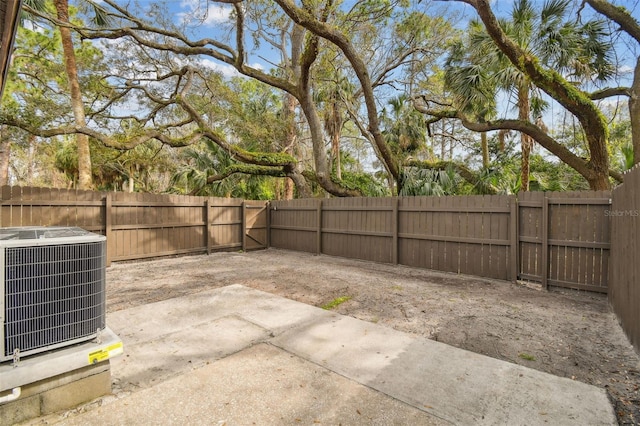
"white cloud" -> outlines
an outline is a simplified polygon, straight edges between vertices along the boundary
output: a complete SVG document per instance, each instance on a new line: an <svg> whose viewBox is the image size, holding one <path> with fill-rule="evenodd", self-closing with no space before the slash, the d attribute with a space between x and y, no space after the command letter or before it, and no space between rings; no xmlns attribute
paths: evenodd
<svg viewBox="0 0 640 426"><path fill-rule="evenodd" d="M234 67L230 65L219 62L205 58L202 58L197 62L202 66L215 71L221 73L224 78L227 79L234 77L243 77L243 75ZM248 64L249 67L259 70L264 71L265 67L261 64L256 62L257 63Z"/></svg>
<svg viewBox="0 0 640 426"><path fill-rule="evenodd" d="M225 78L229 78L239 76L240 74L233 66L217 62L207 59L202 59L200 62L201 65L205 67L221 73Z"/></svg>
<svg viewBox="0 0 640 426"><path fill-rule="evenodd" d="M624 64L626 65L623 65L618 68L618 72L621 74L629 74L633 72L634 71L632 67L628 65Z"/></svg>
<svg viewBox="0 0 640 426"><path fill-rule="evenodd" d="M186 11L176 14L181 22L198 22L206 26L215 26L228 21L233 8L228 6L210 3L206 0L182 0L180 6Z"/></svg>

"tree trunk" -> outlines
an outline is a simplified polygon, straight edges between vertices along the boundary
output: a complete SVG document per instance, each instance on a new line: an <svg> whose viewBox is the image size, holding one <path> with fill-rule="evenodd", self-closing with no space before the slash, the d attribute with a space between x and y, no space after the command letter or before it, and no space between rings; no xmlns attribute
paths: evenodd
<svg viewBox="0 0 640 426"><path fill-rule="evenodd" d="M300 104L308 123L312 141L316 172L317 182L329 193L336 196L360 196L361 194L357 191L345 188L333 182L331 178L331 174L328 168L328 161L324 142L322 125L319 118L315 105L312 99L309 87L308 86L301 89Z"/></svg>
<svg viewBox="0 0 640 426"><path fill-rule="evenodd" d="M72 108L76 126L86 127L86 120L84 110L84 106L77 73L77 67L71 32L69 28L61 25L59 28L63 50L65 67L69 86ZM76 134L76 138L78 159L79 189L87 190L92 188L92 182L91 161L88 136L81 134ZM69 23L69 11L68 0L54 0L58 20L64 23Z"/></svg>
<svg viewBox="0 0 640 426"><path fill-rule="evenodd" d="M522 132L520 133L521 142L521 153L522 157L521 162L521 191L529 191L530 159L530 154L533 140L530 136ZM529 121L530 109L529 91L528 84L525 82L520 85L518 89L518 103L519 119L525 121Z"/></svg>
<svg viewBox="0 0 640 426"><path fill-rule="evenodd" d="M506 138L510 131L505 129L502 129L498 131L498 148L501 153L505 153L506 141L505 143Z"/></svg>
<svg viewBox="0 0 640 426"><path fill-rule="evenodd" d="M32 135L28 135L28 145L27 154L28 152L27 161L27 167L25 179L26 186L35 186L34 177L35 177L36 163L35 157L36 149L35 143L36 141L36 137Z"/></svg>
<svg viewBox="0 0 640 426"><path fill-rule="evenodd" d="M603 135L591 131L589 127L584 128L587 141L590 147L590 158L588 164L591 171L591 176L586 179L590 185L590 189L595 191L600 190L607 190L611 189L611 184L609 178L609 160L607 148L608 140L608 135Z"/></svg>
<svg viewBox="0 0 640 426"><path fill-rule="evenodd" d="M289 178L285 178L284 183L284 190L283 199L288 200L292 200L294 197L294 182Z"/></svg>
<svg viewBox="0 0 640 426"><path fill-rule="evenodd" d="M482 160L483 167L484 169L488 169L490 161L489 160L489 151L488 146L487 133L485 132L481 132L483 133L480 133L481 138Z"/></svg>
<svg viewBox="0 0 640 426"><path fill-rule="evenodd" d="M341 132L344 121L340 107L340 99L339 94L336 92L331 94L327 102L326 108L329 108L329 112L325 114L325 129L330 138L331 144L331 156L332 166L335 167L335 173L338 181L342 180L341 168L340 145Z"/></svg>
<svg viewBox="0 0 640 426"><path fill-rule="evenodd" d="M298 105L298 101L292 94L285 92L284 96L283 109L284 116L287 124L287 130L284 151L295 156L297 150L298 135L298 131L296 123L296 109ZM296 81L300 75L300 57L302 50L304 39L304 31L302 27L294 24L291 31L291 58L289 66L292 76ZM284 185L284 200L290 200L294 198L294 189L297 183L291 178L285 178ZM298 187L298 193L306 195L307 189L307 185L302 183L303 179L299 179L301 183ZM281 48L284 55L286 52L286 46L284 43Z"/></svg>
<svg viewBox="0 0 640 426"><path fill-rule="evenodd" d="M634 78L630 90L630 94L628 102L632 133L633 159L633 164L635 165L640 163L640 58L638 58L636 64L634 72Z"/></svg>
<svg viewBox="0 0 640 426"><path fill-rule="evenodd" d="M340 149L340 133L341 132L337 131L331 136L332 154L336 171L336 177L338 180L342 180L341 168Z"/></svg>
<svg viewBox="0 0 640 426"><path fill-rule="evenodd" d="M444 135L445 133L445 120L441 120L441 125L440 146L440 159L445 161L446 157L446 143Z"/></svg>
<svg viewBox="0 0 640 426"><path fill-rule="evenodd" d="M284 116L287 123L287 130L284 151L289 154L293 154L296 150L297 142L297 128L295 120L295 111L298 103L295 97L289 93L285 93L284 98ZM294 181L289 178L285 179L284 200L290 200L294 198Z"/></svg>
<svg viewBox="0 0 640 426"><path fill-rule="evenodd" d="M11 139L6 136L6 126L2 126L0 129L0 186L8 185L9 179L9 170L11 147Z"/></svg>
<svg viewBox="0 0 640 426"><path fill-rule="evenodd" d="M301 71L299 81L299 91L297 99L304 114L309 128L309 132L311 137L317 183L328 193L335 196L344 197L348 197L361 196L362 194L357 190L350 189L336 183L332 180L331 171L329 167L322 124L312 94L310 69L318 54L318 36L312 36L308 41L301 56Z"/></svg>
<svg viewBox="0 0 640 426"><path fill-rule="evenodd" d="M374 89L367 66L357 50L351 43L350 38L334 26L319 20L302 8L299 8L292 0L274 0L292 20L312 33L329 41L338 47L347 59L360 83L368 120L368 130L371 138L376 146L376 152L395 182L399 182L400 178L399 165L386 142L379 125L379 114ZM347 189L333 183L326 174L326 163L322 166L325 170L318 170L318 181L326 190L334 195L343 196L356 196L361 195L356 191ZM299 99L306 116L310 112L318 114L310 109L315 110L315 105L309 109L310 99ZM306 92L310 91L306 80L300 90ZM309 123L313 138L319 135L313 136L316 123ZM318 41L312 44L316 51L313 57L317 56ZM314 146L322 141L314 140ZM306 98L310 92L303 94ZM313 153L316 154L316 146ZM317 165L320 160L316 160Z"/></svg>

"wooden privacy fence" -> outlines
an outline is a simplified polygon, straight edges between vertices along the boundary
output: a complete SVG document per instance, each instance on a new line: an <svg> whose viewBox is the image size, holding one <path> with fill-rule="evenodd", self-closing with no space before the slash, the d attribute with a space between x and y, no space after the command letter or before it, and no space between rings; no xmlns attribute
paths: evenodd
<svg viewBox="0 0 640 426"><path fill-rule="evenodd" d="M275 201L271 203L271 246L380 262L390 263L504 279L512 278L515 273L514 253L515 247L509 237L510 228L516 225L509 222L513 199L507 196L489 196L485 197L433 197L369 198Z"/></svg>
<svg viewBox="0 0 640 426"><path fill-rule="evenodd" d="M266 219L258 217L254 211L265 211L266 202L247 202L237 199L131 193L116 193L5 186L0 189L0 227L23 226L76 226L107 236L107 246L108 262L181 254L234 249L253 249L267 247L267 233Z"/></svg>
<svg viewBox="0 0 640 426"><path fill-rule="evenodd" d="M609 301L623 328L636 350L640 352L640 165L624 175L624 183L613 190L613 204L607 214L611 220L611 265L609 273Z"/></svg>
<svg viewBox="0 0 640 426"><path fill-rule="evenodd" d="M25 226L77 226L107 236L108 262L191 253L238 249L247 250L274 247L509 280L527 280L541 283L545 289L549 285L609 293L609 301L635 348L640 351L640 191L640 166L625 174L625 183L614 190L554 193L527 192L512 196L483 196L317 199L266 202L235 199L129 193L113 193L5 186L0 189L0 227Z"/></svg>
<svg viewBox="0 0 640 426"><path fill-rule="evenodd" d="M108 236L108 261L129 260L170 255L236 249L252 250L272 246L282 248L508 280L522 279L541 283L545 288L549 285L606 292L609 264L610 192L524 193L514 196L486 196L308 199L271 202L189 196L95 192L36 188L2 187L0 196L0 226L77 226Z"/></svg>
<svg viewBox="0 0 640 426"><path fill-rule="evenodd" d="M394 198L311 199L271 202L271 246L287 249L424 268L514 281L520 279L541 283L545 289L548 285L606 292L609 260L609 219L605 213L610 207L610 191L564 193L522 193L517 196L404 197Z"/></svg>

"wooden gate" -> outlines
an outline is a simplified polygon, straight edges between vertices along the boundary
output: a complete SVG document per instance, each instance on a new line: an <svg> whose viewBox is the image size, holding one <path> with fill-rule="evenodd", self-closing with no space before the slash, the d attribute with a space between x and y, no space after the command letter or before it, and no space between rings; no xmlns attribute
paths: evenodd
<svg viewBox="0 0 640 426"><path fill-rule="evenodd" d="M247 251L250 250L265 249L269 247L268 217L269 211L269 205L268 201L245 201L243 205L243 221L244 225L243 242L243 250Z"/></svg>
<svg viewBox="0 0 640 426"><path fill-rule="evenodd" d="M611 193L606 191L559 192L522 192L518 194L519 256L519 279L540 282L545 289L549 286L564 287L606 293L608 284L610 238L609 223Z"/></svg>

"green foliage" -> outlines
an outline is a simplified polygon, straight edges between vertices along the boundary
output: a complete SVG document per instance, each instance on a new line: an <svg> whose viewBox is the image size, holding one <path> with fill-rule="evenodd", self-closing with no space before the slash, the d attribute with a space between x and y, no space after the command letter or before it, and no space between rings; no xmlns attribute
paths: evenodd
<svg viewBox="0 0 640 426"><path fill-rule="evenodd" d="M29 22L29 26L23 26L18 29L14 49L13 63L10 70L0 112L0 121L16 118L34 128L43 129L70 125L74 122L59 32L53 27L32 17L24 17L23 23ZM17 131L13 133L11 171L16 183L64 186L77 180L77 167L69 162L77 160L77 152L64 137L57 140L41 140L22 131ZM102 51L91 42L77 43L75 51L79 83L88 105L85 111L89 117L93 113L92 108L99 108L113 93L103 76L109 71ZM53 13L51 2L39 4L31 1L30 6ZM71 8L72 17L78 22L73 8ZM34 177L26 176L26 171Z"/></svg>
<svg viewBox="0 0 640 426"><path fill-rule="evenodd" d="M564 163L557 161L551 161L538 154L533 154L531 160L530 189L536 191L566 191L589 190L589 186L582 176Z"/></svg>
<svg viewBox="0 0 640 426"><path fill-rule="evenodd" d="M539 7L530 0L515 0L509 19L500 19L499 23L507 37L525 52L515 67L484 29L484 25L476 20L470 22L467 37L461 42L452 46L446 64L446 85L455 94L455 107L480 123L497 115L497 94L502 93L513 94L519 119L527 120L544 128L541 118L549 104L544 98L541 89L549 93L554 92L554 87L563 87L570 101L583 106L586 111L594 112L601 123L593 123L596 128L601 124L606 129L604 116L595 110L592 102L586 94L578 88L579 84L596 80L603 81L612 76L613 70L611 58L612 46L608 32L602 21L590 20L583 21L574 19L572 15L572 2L568 0L547 0ZM508 178L509 190L534 188L538 182L543 187L549 186L542 178L530 181L536 175L532 172L527 183ZM536 87L530 80L530 75L525 72L525 62L534 66L542 78L536 78ZM574 145L578 139L569 137L568 141L580 150L573 152L588 158L588 144ZM529 158L522 157L522 176L528 176ZM504 188L504 179L498 182Z"/></svg>
<svg viewBox="0 0 640 426"><path fill-rule="evenodd" d="M363 196L370 197L380 197L389 195L388 189L376 176L363 172L342 171L342 179L340 183L347 188L359 190Z"/></svg>
<svg viewBox="0 0 640 426"><path fill-rule="evenodd" d="M401 95L388 101L390 112L385 109L382 112L382 122L384 126L383 134L388 145L391 147L392 151L397 158L403 160L408 156L426 148L427 127L425 116L417 111L410 103L407 95Z"/></svg>
<svg viewBox="0 0 640 426"><path fill-rule="evenodd" d="M632 143L628 143L620 147L620 170L625 171L630 170L634 164L634 151Z"/></svg>
<svg viewBox="0 0 640 426"><path fill-rule="evenodd" d="M78 169L77 146L70 141L66 141L58 146L58 148L55 153L55 167L65 175L70 182L76 182L78 178Z"/></svg>
<svg viewBox="0 0 640 426"><path fill-rule="evenodd" d="M518 356L520 358L527 361L534 361L537 359L533 355L526 353L522 352L524 353L519 353Z"/></svg>
<svg viewBox="0 0 640 426"><path fill-rule="evenodd" d="M634 156L633 147L631 142L632 138L632 131L628 108L624 104L617 107L604 108L604 112L607 117L609 124L610 135L609 140L608 149L611 156L611 168L620 171L625 171L630 169L633 165L633 160Z"/></svg>
<svg viewBox="0 0 640 426"><path fill-rule="evenodd" d="M612 47L604 21L592 20L581 23L571 17L572 3L568 0L546 0L538 10L531 0L516 0L509 19L501 19L500 24L504 32L543 67L557 71L561 75L572 80L586 81L597 80L603 81L613 76ZM483 24L477 20L471 20L467 39L452 46L447 62L447 84L457 95L457 103L465 110L478 112L480 119L495 110L495 93L500 89L509 91L530 85L528 77L514 67L485 31ZM546 105L538 100L531 108L534 117L540 116ZM571 94L578 100L583 96L575 89ZM549 82L556 77L549 75Z"/></svg>
<svg viewBox="0 0 640 426"><path fill-rule="evenodd" d="M213 142L206 139L196 145L182 149L180 157L181 165L171 178L172 192L186 194L266 200L275 198L275 179L267 176L258 176L242 174L234 174L222 180L208 183L209 177L218 175L237 164L229 154Z"/></svg>
<svg viewBox="0 0 640 426"><path fill-rule="evenodd" d="M281 113L283 107L281 94L274 89L258 81L242 78L233 78L227 88L229 97L227 101L230 108L226 111L227 119L225 126L227 131L231 131L237 140L241 141L244 148L251 151L257 150L266 152L273 151L280 151L280 144L286 139L287 123ZM293 163L295 160L286 159L285 162ZM281 158L275 162L283 162Z"/></svg>
<svg viewBox="0 0 640 426"><path fill-rule="evenodd" d="M59 172L55 166L56 154L60 146L61 142L58 140L37 141L36 138L30 137L18 129L11 129L7 128L2 131L2 137L17 142L11 145L10 168L10 183L13 185L46 187L67 187L70 181L63 173Z"/></svg>
<svg viewBox="0 0 640 426"><path fill-rule="evenodd" d="M171 177L177 166L175 161L176 155L175 149L163 146L159 141L150 140L131 149L122 151L106 147L94 141L91 145L91 154L93 161L93 179L97 189L104 190L121 189L126 190L131 189L135 191L156 193L166 191ZM124 186L125 182L132 186Z"/></svg>
<svg viewBox="0 0 640 426"><path fill-rule="evenodd" d="M481 21L471 21L462 41L445 16L429 16L408 1L364 1L348 4L332 3L326 22L341 29L360 53L374 82L378 104L386 106L379 116L383 133L396 162L434 160L437 148L442 157L464 161L467 168L457 170L466 177L465 169L504 192L516 192L523 183L519 182L517 150L492 150L493 163L486 170L474 171L477 142L457 128L433 127L429 136L425 117L412 107L417 80L422 78L421 87L433 89L434 101L447 106L453 93L453 105L481 121L496 117L497 93L518 90L528 79L508 61L485 32ZM207 127L234 147L231 151L264 164L301 164L312 176L313 162L307 142L308 129L297 113L287 109L282 92L252 78L227 78L185 55L141 47L130 40L122 40L116 53L90 42L75 40L81 84L89 123L125 145L151 128L161 129L174 140L186 140L195 126L164 130L164 124L184 119L187 113L178 106L153 101L150 96L170 103L172 95L190 103L202 117L201 127ZM161 190L164 171L173 175L172 186L176 192L264 198L274 197L279 168L263 168L268 177L236 174L214 184L206 184L212 176L243 167L233 155L207 140L185 150L169 150L152 141L130 151L109 150L92 141L93 175L101 189L119 188L126 180L133 179L136 190ZM321 40L317 58L310 71L315 105L325 125L325 142L332 141L333 181L369 196L389 195L384 166L374 160L369 141L358 132L367 127L359 84L342 52L326 40ZM567 12L573 4L568 0L546 0L541 6L531 0L517 0L509 17L500 22L506 33L537 60L543 71L575 82L606 79L612 74L608 28L600 21L577 20ZM20 29L14 61L0 117L18 117L39 129L73 123L58 32L43 20L38 31ZM401 195L442 195L480 192L482 185L468 184L453 167L442 170L404 169ZM264 0L258 0L246 8L247 38L278 43L285 39L284 60L291 61L290 43L291 21L278 6ZM29 149L52 153L47 168L76 180L75 151L65 138L45 142L15 132L16 156L27 162ZM532 189L581 188L585 182L570 169L533 153L530 180ZM609 119L611 132L610 154L614 157L613 167L624 171L631 157L628 122ZM71 9L73 22L86 26L108 24L107 4L79 0ZM583 133L567 127L558 132L558 140L580 156L590 158ZM149 79L188 64L198 70L189 91L181 93L186 77L156 81ZM541 117L549 104L535 89L530 96L530 119ZM129 84L143 86L149 96L139 89L101 110ZM281 63L271 74L292 79L292 63ZM318 17L326 3L308 0L301 6ZM165 23L172 22L157 5L149 7L149 17ZM444 63L439 55L445 47L450 47L445 74L438 67ZM113 118L114 113L133 105L130 118ZM24 0L33 7L51 9L51 2ZM590 102L577 88L569 93L579 101ZM146 35L160 43L165 36ZM145 76L128 82L126 75ZM155 112L140 120L140 113ZM346 153L357 152L358 159ZM341 170L335 170L338 157ZM383 78L377 73L388 70ZM256 52L245 52L248 58Z"/></svg>
<svg viewBox="0 0 640 426"><path fill-rule="evenodd" d="M567 165L552 158L547 158L534 151L530 157L530 166L529 185L531 191L565 191L588 190L589 186L585 179L573 169ZM496 188L502 193L509 194L515 194L519 192L522 186L520 170L520 155L511 144L504 153L499 154L488 170L481 172L481 178ZM491 141L495 150L495 141Z"/></svg>
<svg viewBox="0 0 640 426"><path fill-rule="evenodd" d="M136 191L145 192L163 192L167 189L171 175L176 166L172 150L164 147L157 141L149 141L132 149L122 151L106 147L94 140L90 140L90 145L92 161L92 176L97 190L122 190L126 191L130 188ZM78 178L77 148L73 140L66 140L55 144L55 149L53 157L55 168L65 176L68 182L76 182ZM134 184L130 187L128 185L130 180Z"/></svg>
<svg viewBox="0 0 640 426"><path fill-rule="evenodd" d="M402 177L403 177L402 188L399 195L404 196L442 196L459 194L463 186L462 180L452 167L448 167L444 170L440 170L412 167L404 167Z"/></svg>
<svg viewBox="0 0 640 426"><path fill-rule="evenodd" d="M348 301L352 299L352 297L350 296L341 296L321 306L321 308L327 310L331 310Z"/></svg>

